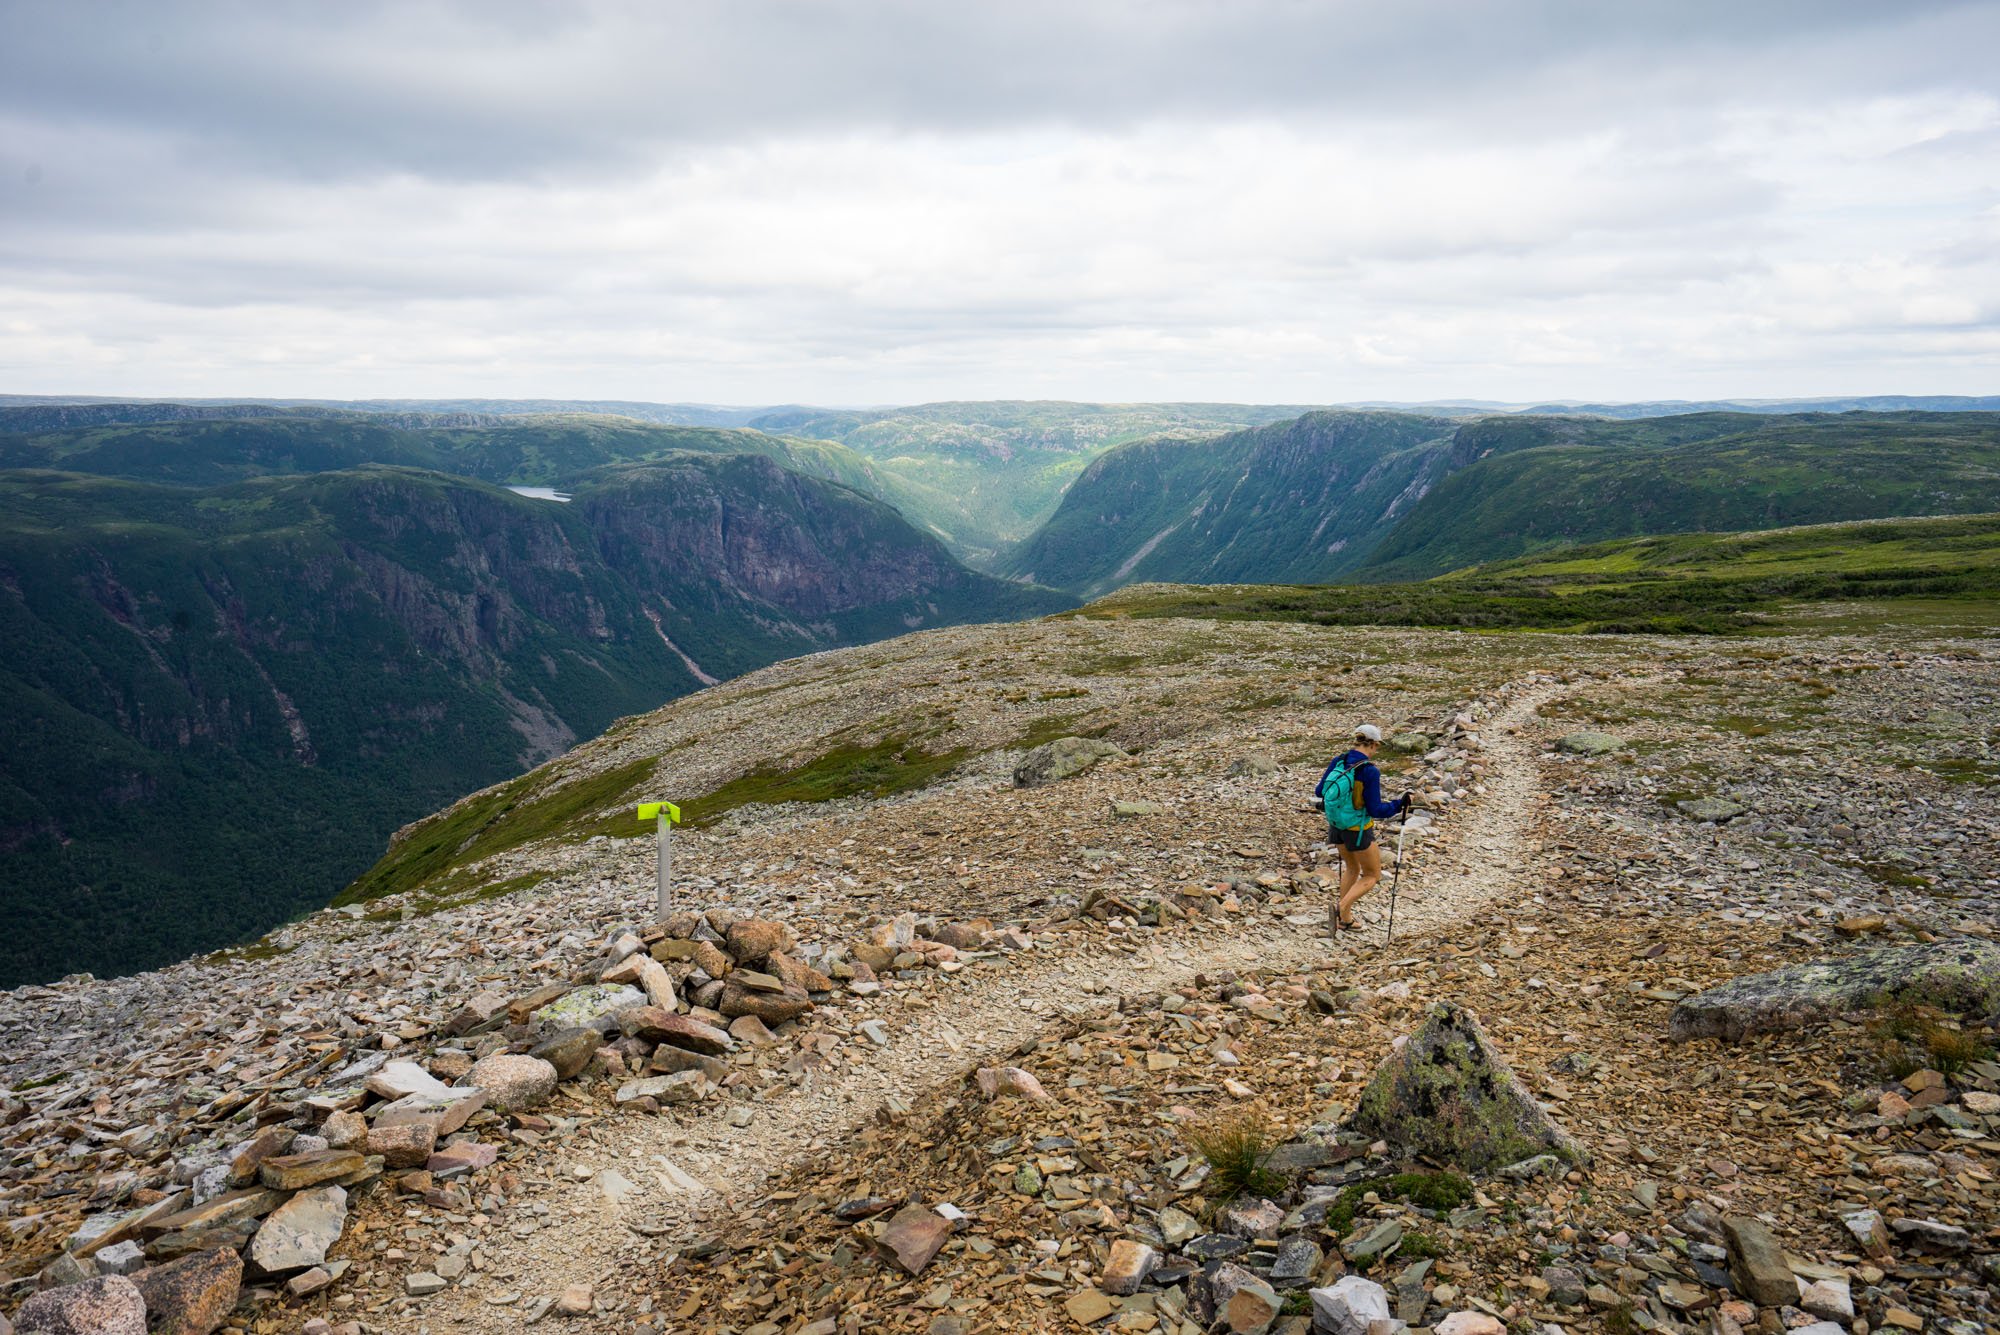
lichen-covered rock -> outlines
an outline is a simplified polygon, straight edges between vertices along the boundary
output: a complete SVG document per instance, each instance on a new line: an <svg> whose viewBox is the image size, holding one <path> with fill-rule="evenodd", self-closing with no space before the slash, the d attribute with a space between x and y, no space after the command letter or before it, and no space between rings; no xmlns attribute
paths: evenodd
<svg viewBox="0 0 2000 1335"><path fill-rule="evenodd" d="M2000 945L1968 939L1877 950L1842 959L1816 962L1738 978L1678 1002L1669 1020L1669 1038L1674 1041L1713 1037L1733 1042L1755 1033L1805 1028L1839 1013L1896 1004L1923 1004L1962 1018L1991 1019L2000 1014Z"/></svg>
<svg viewBox="0 0 2000 1335"><path fill-rule="evenodd" d="M1599 756L1621 748L1626 744L1623 740L1613 735L1601 732L1585 731L1564 736L1557 743L1558 749L1566 753L1587 756Z"/></svg>
<svg viewBox="0 0 2000 1335"><path fill-rule="evenodd" d="M1399 1152L1427 1157L1473 1171L1489 1171L1548 1152L1575 1163L1588 1158L1581 1146L1526 1092L1470 1011L1449 1002L1433 1005L1422 1027L1380 1066L1363 1093L1351 1124L1358 1132L1383 1140Z"/></svg>
<svg viewBox="0 0 2000 1335"><path fill-rule="evenodd" d="M1744 814L1747 809L1744 805L1731 799L1710 796L1684 800L1677 803L1678 809L1690 819L1701 822L1723 822Z"/></svg>
<svg viewBox="0 0 2000 1335"><path fill-rule="evenodd" d="M121 1276L109 1275L38 1293L28 1298L16 1314L16 1326L22 1335L146 1335L146 1306L134 1281Z"/></svg>
<svg viewBox="0 0 2000 1335"><path fill-rule="evenodd" d="M549 1036L566 1029L581 1027L610 1028L598 1022L629 1006L647 1004L648 998L639 988L620 984L598 984L574 989L559 999L534 1011L531 1018L537 1036Z"/></svg>
<svg viewBox="0 0 2000 1335"><path fill-rule="evenodd" d="M248 1253L249 1260L263 1275L282 1275L324 1263L329 1248L337 1242L345 1226L347 1211L347 1193L341 1186L328 1185L297 1193L266 1218L252 1239Z"/></svg>
<svg viewBox="0 0 2000 1335"><path fill-rule="evenodd" d="M1018 763L1013 773L1016 787L1027 788L1047 785L1081 772L1107 758L1126 755L1124 751L1114 744L1097 738L1063 737L1033 749Z"/></svg>
<svg viewBox="0 0 2000 1335"><path fill-rule="evenodd" d="M242 1258L232 1250L219 1247L152 1268L134 1278L144 1300L151 1335L210 1335L224 1324L237 1302L243 1274Z"/></svg>

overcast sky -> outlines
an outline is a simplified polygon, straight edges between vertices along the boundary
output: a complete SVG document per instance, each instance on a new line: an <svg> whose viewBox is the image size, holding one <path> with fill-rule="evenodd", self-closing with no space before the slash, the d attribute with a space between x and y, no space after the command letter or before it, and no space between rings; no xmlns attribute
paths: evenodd
<svg viewBox="0 0 2000 1335"><path fill-rule="evenodd" d="M1510 400L2000 391L2000 2L1344 3L1244 0L558 4L0 0L0 392L193 395L620 397L669 401L868 403L993 396L1303 402L1468 397Z"/></svg>

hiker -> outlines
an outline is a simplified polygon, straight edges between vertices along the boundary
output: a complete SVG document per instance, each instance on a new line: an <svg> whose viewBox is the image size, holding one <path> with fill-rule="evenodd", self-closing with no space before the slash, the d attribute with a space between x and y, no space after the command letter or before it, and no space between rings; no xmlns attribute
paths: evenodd
<svg viewBox="0 0 2000 1335"><path fill-rule="evenodd" d="M1412 802L1409 793L1388 802L1382 798L1380 770L1372 761L1384 738L1378 725L1364 723L1355 728L1353 748L1329 764L1315 791L1328 822L1329 840L1339 848L1341 869L1339 898L1334 916L1336 929L1354 929L1360 926L1352 914L1355 903L1379 883L1382 871L1375 821L1391 819L1407 812Z"/></svg>

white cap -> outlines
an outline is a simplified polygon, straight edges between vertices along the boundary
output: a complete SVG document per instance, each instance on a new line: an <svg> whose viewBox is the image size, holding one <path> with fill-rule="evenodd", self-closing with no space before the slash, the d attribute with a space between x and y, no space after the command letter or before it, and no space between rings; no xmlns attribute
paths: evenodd
<svg viewBox="0 0 2000 1335"><path fill-rule="evenodd" d="M1383 739L1383 732L1378 726L1368 723L1364 723L1355 728L1355 737L1359 740L1380 743Z"/></svg>

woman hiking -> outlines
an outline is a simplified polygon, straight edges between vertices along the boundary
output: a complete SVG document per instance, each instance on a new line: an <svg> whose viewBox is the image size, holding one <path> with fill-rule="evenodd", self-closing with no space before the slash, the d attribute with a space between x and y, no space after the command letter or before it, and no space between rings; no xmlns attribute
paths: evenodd
<svg viewBox="0 0 2000 1335"><path fill-rule="evenodd" d="M1407 792L1399 799L1384 801L1381 791L1381 774L1373 759L1384 738L1378 725L1364 723L1355 728L1353 748L1330 764L1315 791L1328 821L1329 841L1338 846L1341 865L1339 898L1334 916L1336 930L1350 930L1361 926L1352 914L1355 903L1378 884L1382 871L1375 821L1396 817L1408 811L1412 799Z"/></svg>

